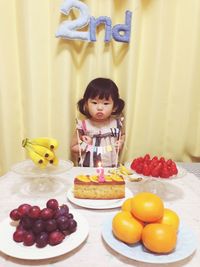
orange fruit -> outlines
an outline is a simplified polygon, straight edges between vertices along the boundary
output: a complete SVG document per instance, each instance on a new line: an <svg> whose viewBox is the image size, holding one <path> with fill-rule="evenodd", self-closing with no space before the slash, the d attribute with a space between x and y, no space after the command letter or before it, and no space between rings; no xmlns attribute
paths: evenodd
<svg viewBox="0 0 200 267"><path fill-rule="evenodd" d="M127 211L119 211L114 217L112 221L112 230L115 237L120 240L128 244L132 244L136 243L141 240L141 238L143 227L143 223L142 223L133 217L131 213Z"/></svg>
<svg viewBox="0 0 200 267"><path fill-rule="evenodd" d="M92 175L90 176L89 177L90 181L97 183L98 183L98 176L96 175Z"/></svg>
<svg viewBox="0 0 200 267"><path fill-rule="evenodd" d="M161 198L154 194L149 192L143 192L136 194L132 199L132 208L131 212L133 215L134 216L140 220L146 222L154 222L158 220L163 216L164 210L164 205L162 200L161 199Z"/></svg>
<svg viewBox="0 0 200 267"><path fill-rule="evenodd" d="M178 231L179 225L180 222L179 217L176 212L170 209L166 208L165 207L163 217L157 221L157 223L161 223L169 225L174 227L176 231Z"/></svg>
<svg viewBox="0 0 200 267"><path fill-rule="evenodd" d="M129 213L132 209L132 198L129 198L125 200L122 205L121 208L123 211L129 211Z"/></svg>
<svg viewBox="0 0 200 267"><path fill-rule="evenodd" d="M110 182L112 181L111 175L105 175L105 181Z"/></svg>
<svg viewBox="0 0 200 267"><path fill-rule="evenodd" d="M119 181L124 181L123 177L119 175L115 174L112 174L111 176L112 180L119 182L117 181L121 182Z"/></svg>
<svg viewBox="0 0 200 267"><path fill-rule="evenodd" d="M90 180L89 176L85 175L78 175L76 178L80 181L85 183L89 183L90 181Z"/></svg>
<svg viewBox="0 0 200 267"><path fill-rule="evenodd" d="M168 253L172 251L175 247L176 245L177 237L176 230L172 227L168 225L159 223L150 223L145 226L142 233L142 241L145 247L151 251L157 253Z"/></svg>

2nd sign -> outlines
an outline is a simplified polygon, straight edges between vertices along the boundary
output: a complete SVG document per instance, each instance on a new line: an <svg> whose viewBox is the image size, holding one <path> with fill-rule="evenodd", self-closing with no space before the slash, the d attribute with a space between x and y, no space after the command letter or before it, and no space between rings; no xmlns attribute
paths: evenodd
<svg viewBox="0 0 200 267"><path fill-rule="evenodd" d="M132 11L126 11L125 16L125 24L119 24L112 26L112 19L106 16L101 16L97 18L90 16L90 12L88 6L82 2L78 0L65 0L60 10L64 15L68 15L71 9L74 8L78 9L80 11L80 15L77 19L73 20L66 20L62 23L60 25L56 33L56 37L60 38L69 39L73 39L84 40L90 42L96 42L96 28L101 24L105 24L105 33L104 42L110 42L112 38L116 41L121 42L126 42L126 43L130 42L131 27ZM89 31L77 31L80 29L88 25L89 23Z"/></svg>

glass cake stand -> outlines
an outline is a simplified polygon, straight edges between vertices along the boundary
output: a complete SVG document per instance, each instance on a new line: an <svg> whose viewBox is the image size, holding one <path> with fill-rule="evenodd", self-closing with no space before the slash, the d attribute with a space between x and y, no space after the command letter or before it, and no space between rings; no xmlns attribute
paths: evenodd
<svg viewBox="0 0 200 267"><path fill-rule="evenodd" d="M168 195L169 191L170 190L167 190L168 185L169 185L168 181L183 177L184 176L187 174L187 171L183 168L179 166L177 166L178 172L178 174L170 177L171 178L164 178L148 176L145 176L141 174L136 173L134 170L132 170L130 166L131 164L130 162L126 162L125 165L125 167L132 171L133 174L129 176L129 180L134 179L140 177L142 180L137 188L137 191L142 192L150 192L156 194L164 199L168 199L167 193Z"/></svg>
<svg viewBox="0 0 200 267"><path fill-rule="evenodd" d="M40 169L30 160L26 160L19 163L18 163L11 167L11 171L12 171L19 175L23 178L23 180L19 185L19 191L23 194L27 195L42 196L47 196L53 193L57 194L66 188L66 184L64 182L58 175L66 172L72 168L73 166L73 162L69 160L65 161L66 160L59 160L59 162L58 166L50 165L47 166L46 169Z"/></svg>

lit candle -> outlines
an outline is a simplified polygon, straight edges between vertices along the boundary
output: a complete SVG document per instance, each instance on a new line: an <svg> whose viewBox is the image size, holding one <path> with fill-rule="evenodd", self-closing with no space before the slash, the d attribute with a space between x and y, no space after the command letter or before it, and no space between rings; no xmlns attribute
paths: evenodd
<svg viewBox="0 0 200 267"><path fill-rule="evenodd" d="M99 161L98 166L96 170L99 175L98 177L98 181L101 182L105 182L104 171L104 169L101 165L101 161L100 163Z"/></svg>

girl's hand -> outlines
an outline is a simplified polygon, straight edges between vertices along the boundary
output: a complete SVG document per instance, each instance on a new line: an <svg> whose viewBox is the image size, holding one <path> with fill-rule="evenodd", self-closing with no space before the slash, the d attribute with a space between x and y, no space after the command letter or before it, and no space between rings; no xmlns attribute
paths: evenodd
<svg viewBox="0 0 200 267"><path fill-rule="evenodd" d="M115 142L115 148L121 150L123 147L124 141L121 139Z"/></svg>
<svg viewBox="0 0 200 267"><path fill-rule="evenodd" d="M92 143L92 138L89 136L83 135L82 137L82 141L89 145L93 144Z"/></svg>

